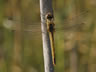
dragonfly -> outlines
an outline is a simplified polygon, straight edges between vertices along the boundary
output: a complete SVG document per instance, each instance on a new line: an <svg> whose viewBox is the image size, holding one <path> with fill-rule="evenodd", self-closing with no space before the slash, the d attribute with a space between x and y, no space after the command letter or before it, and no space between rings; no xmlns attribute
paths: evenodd
<svg viewBox="0 0 96 72"><path fill-rule="evenodd" d="M54 25L53 17L51 13L48 13L47 16L46 20L47 22L46 21L48 32L48 33L50 41L51 48L52 60L54 67L56 64L56 58L55 53L54 40L54 31L55 27L54 29L55 23ZM76 32L76 29L74 28L76 28L83 24L82 22L85 20L81 17L83 17L88 13L84 12L79 15L81 16L77 16L71 20L68 21L70 21L68 25L68 22L64 22L64 27L63 28L57 27L56 26L56 31L59 31L60 29L64 31L69 31L67 30L72 31L72 29L75 29ZM35 24L33 26L32 24L32 28L29 30L32 32L36 33L40 33L41 34L42 33L40 29L42 29L40 27L40 23L39 26ZM30 28L28 27L29 28L24 31L26 31ZM78 22L78 24L75 23ZM77 19L77 17L78 17L78 18ZM76 19L75 20L75 18L76 18ZM82 19L83 19L83 20L82 21ZM66 24L67 24L67 25L66 26ZM39 36L39 35L38 34L38 36ZM31 27L31 26L30 26L30 27Z"/></svg>
<svg viewBox="0 0 96 72"><path fill-rule="evenodd" d="M51 52L52 56L52 60L54 67L56 64L56 58L55 53L54 40L54 35L55 27L54 29L55 24L54 23L54 19L53 15L49 12L50 13L47 13L45 17L47 26L47 31L49 35L50 42L51 48L51 50L52 54Z"/></svg>
<svg viewBox="0 0 96 72"><path fill-rule="evenodd" d="M55 24L56 28L55 26L55 33L58 32L62 32L66 31L64 32L71 31L77 31L77 28L78 30L80 26L85 24L84 23L84 21L87 19L85 18L88 14L88 11L83 11L85 12L82 12L78 15L73 17L73 18L68 20L67 18L67 22L65 18L64 23L63 21L61 25L63 26L61 27L60 27ZM41 24L39 23L25 24L25 22L22 23L24 23L24 27L23 30L25 34L26 32L32 34L33 37L34 35L37 39L37 37L41 37L42 32L41 31ZM54 46L54 37L52 32L49 32L50 41L52 50L52 57L53 65L56 65L55 57L55 53L54 49L55 51ZM9 24L11 24L12 26L12 24L11 20ZM9 26L8 24L7 26ZM7 21L7 23L8 23L8 22ZM6 27L6 24L5 25Z"/></svg>

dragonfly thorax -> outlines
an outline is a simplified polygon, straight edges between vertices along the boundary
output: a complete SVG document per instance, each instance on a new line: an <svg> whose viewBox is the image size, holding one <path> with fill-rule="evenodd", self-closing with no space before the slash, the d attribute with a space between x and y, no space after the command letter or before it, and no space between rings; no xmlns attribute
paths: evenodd
<svg viewBox="0 0 96 72"><path fill-rule="evenodd" d="M49 24L49 31L52 32L54 31L54 25L53 24Z"/></svg>

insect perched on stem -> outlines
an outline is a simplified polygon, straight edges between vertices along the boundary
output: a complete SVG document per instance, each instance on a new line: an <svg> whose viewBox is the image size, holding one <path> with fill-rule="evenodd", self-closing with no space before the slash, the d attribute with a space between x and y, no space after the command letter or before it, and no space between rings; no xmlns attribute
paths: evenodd
<svg viewBox="0 0 96 72"><path fill-rule="evenodd" d="M55 26L54 21L53 17L54 18L52 14L50 12L46 14L46 18L47 30L49 34L50 42L51 47L52 57L53 64L55 67L56 63L55 54L54 41L54 34L55 30L54 26Z"/></svg>

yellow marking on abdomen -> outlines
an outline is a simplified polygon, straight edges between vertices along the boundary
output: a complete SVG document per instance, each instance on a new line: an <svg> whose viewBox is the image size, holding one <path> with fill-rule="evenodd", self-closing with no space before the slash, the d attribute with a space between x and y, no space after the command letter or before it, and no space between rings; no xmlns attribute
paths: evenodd
<svg viewBox="0 0 96 72"><path fill-rule="evenodd" d="M54 41L54 37L52 32L49 32L50 42L51 46L52 58L53 64L55 67L56 63L55 54Z"/></svg>

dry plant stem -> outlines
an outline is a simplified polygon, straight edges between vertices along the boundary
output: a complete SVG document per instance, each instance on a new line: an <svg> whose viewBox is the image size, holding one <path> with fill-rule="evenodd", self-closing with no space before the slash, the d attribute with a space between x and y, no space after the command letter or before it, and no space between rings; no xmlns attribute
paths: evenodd
<svg viewBox="0 0 96 72"><path fill-rule="evenodd" d="M54 68L52 62L51 49L50 41L49 36L47 29L45 15L49 12L51 12L53 15L52 11L53 13L52 4L52 0L40 0L40 5L41 19L41 24L42 34L43 48L44 62L45 72L54 72Z"/></svg>

